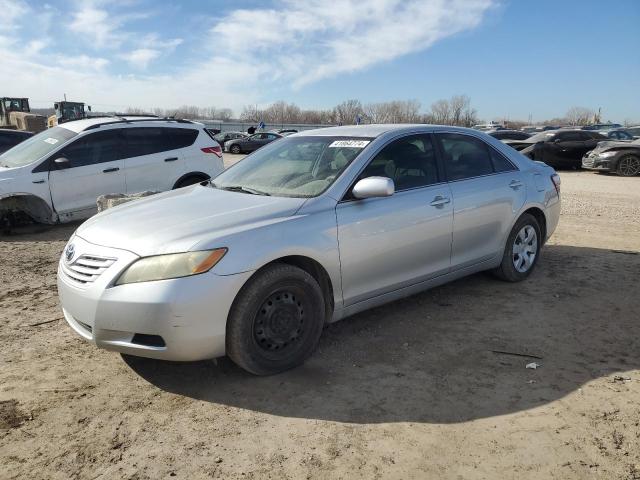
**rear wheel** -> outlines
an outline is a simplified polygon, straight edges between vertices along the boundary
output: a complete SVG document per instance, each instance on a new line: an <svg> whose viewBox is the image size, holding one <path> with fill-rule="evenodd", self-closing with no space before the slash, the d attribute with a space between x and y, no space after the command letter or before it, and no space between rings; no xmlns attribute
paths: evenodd
<svg viewBox="0 0 640 480"><path fill-rule="evenodd" d="M286 264L274 264L258 272L240 292L234 302L228 320L226 336L226 348L228 356L239 366L256 375L268 375L278 373L295 367L301 364L310 356L317 346L324 323L324 300L321 288L313 277L302 269Z"/></svg>
<svg viewBox="0 0 640 480"><path fill-rule="evenodd" d="M230 147L230 152L234 154L239 154L241 153L241 149L239 145L235 144Z"/></svg>
<svg viewBox="0 0 640 480"><path fill-rule="evenodd" d="M534 269L539 257L542 240L540 227L536 218L529 214L523 214L514 226L507 240L501 265L493 272L500 278L506 281L515 282L521 281L528 277Z"/></svg>
<svg viewBox="0 0 640 480"><path fill-rule="evenodd" d="M640 157L632 154L627 154L620 158L617 166L617 170L618 175L623 176L634 176L640 174Z"/></svg>

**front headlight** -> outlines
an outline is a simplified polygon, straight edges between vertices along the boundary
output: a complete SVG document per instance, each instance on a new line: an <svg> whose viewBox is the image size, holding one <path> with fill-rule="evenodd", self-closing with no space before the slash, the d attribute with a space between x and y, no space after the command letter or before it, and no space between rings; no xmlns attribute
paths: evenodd
<svg viewBox="0 0 640 480"><path fill-rule="evenodd" d="M609 151L609 152L600 153L598 156L601 158L609 158L614 156L618 152L613 151Z"/></svg>
<svg viewBox="0 0 640 480"><path fill-rule="evenodd" d="M119 285L176 278L195 275L207 272L212 268L223 258L227 251L226 247L213 250L198 251L174 254L161 255L141 258L129 266L120 276L114 285Z"/></svg>

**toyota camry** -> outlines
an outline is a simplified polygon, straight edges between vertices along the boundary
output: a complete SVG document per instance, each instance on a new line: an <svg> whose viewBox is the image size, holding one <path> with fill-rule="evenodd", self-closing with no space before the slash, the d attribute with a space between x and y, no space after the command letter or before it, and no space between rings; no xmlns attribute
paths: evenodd
<svg viewBox="0 0 640 480"><path fill-rule="evenodd" d="M476 272L490 270L503 280L514 282L528 278L539 260L541 248L557 226L560 210L560 178L550 166L532 160L482 132L462 128L421 125L369 125L326 128L294 134L267 145L208 182L149 197L102 212L80 226L69 241L59 262L58 285L64 316L75 332L99 347L129 354L160 359L190 361L226 355L253 374L272 374L300 365L314 352L325 324Z"/></svg>

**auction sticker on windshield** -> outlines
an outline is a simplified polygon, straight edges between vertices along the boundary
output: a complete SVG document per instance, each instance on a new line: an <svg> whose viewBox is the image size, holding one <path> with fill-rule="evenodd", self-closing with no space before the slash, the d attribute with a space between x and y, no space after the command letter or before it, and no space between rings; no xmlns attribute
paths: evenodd
<svg viewBox="0 0 640 480"><path fill-rule="evenodd" d="M54 145L57 143L58 143L58 139L52 138L48 138L43 141L45 142Z"/></svg>
<svg viewBox="0 0 640 480"><path fill-rule="evenodd" d="M371 142L367 140L337 140L330 144L328 148L345 148L343 147L352 148L363 148Z"/></svg>

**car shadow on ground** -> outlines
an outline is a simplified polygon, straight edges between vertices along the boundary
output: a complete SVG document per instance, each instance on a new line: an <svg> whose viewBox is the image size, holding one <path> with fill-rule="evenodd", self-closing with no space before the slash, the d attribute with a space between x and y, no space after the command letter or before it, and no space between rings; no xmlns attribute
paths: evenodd
<svg viewBox="0 0 640 480"><path fill-rule="evenodd" d="M63 224L49 225L36 223L17 226L13 226L10 228L0 228L0 243L4 242L19 243L31 243L58 241L67 241L76 229L81 225L80 221Z"/></svg>
<svg viewBox="0 0 640 480"><path fill-rule="evenodd" d="M640 296L632 294L640 269L640 254L566 246L547 246L537 270L527 281L517 284L503 283L484 273L363 313L329 326L325 331L318 350L304 366L276 376L256 377L246 373L227 359L190 363L174 363L124 356L126 363L139 375L160 389L196 399L281 416L359 423L402 422L451 423L508 414L543 405L563 397L592 380L640 368ZM497 354L493 349L535 355L543 359ZM535 361L542 367L528 370L525 365Z"/></svg>

